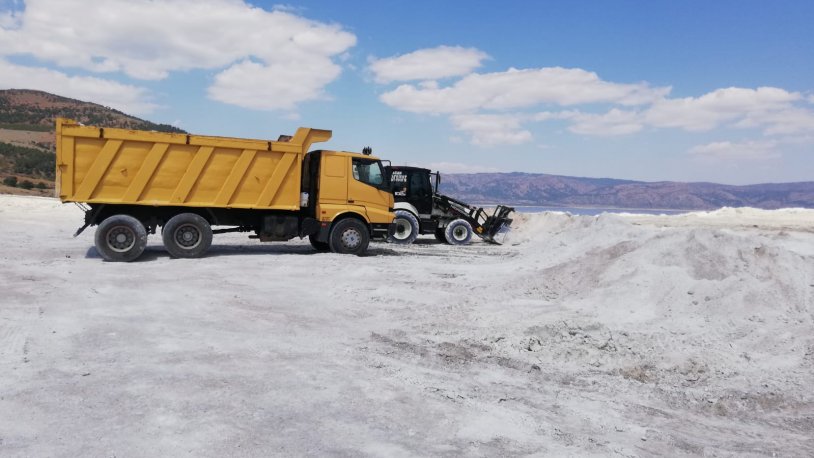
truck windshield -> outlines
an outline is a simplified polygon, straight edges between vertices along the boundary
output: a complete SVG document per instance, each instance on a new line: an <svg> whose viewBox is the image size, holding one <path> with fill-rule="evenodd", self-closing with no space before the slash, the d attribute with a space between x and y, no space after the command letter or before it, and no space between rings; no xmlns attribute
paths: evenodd
<svg viewBox="0 0 814 458"><path fill-rule="evenodd" d="M357 158L353 158L352 162L353 174L354 179L378 188L381 188L385 183L384 173L380 162L372 160Z"/></svg>

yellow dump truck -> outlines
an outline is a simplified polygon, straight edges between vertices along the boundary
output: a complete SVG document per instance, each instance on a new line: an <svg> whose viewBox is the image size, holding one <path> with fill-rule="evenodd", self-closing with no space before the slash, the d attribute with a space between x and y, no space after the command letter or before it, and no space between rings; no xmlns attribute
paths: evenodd
<svg viewBox="0 0 814 458"><path fill-rule="evenodd" d="M311 144L330 140L332 131L300 127L293 136L282 136L276 141L244 139L84 126L74 121L60 118L56 122L56 166L57 194L63 202L74 202L85 210L85 224L77 231L76 236L89 226L96 225L95 245L101 256L108 261L132 261L140 256L146 245L148 235L161 228L163 244L172 256L185 258L200 257L210 247L213 234L229 232L250 232L261 241L283 241L306 236L316 250L360 254L366 252L370 238L386 238L392 231L394 199L380 160L367 154L320 150L308 152Z"/></svg>

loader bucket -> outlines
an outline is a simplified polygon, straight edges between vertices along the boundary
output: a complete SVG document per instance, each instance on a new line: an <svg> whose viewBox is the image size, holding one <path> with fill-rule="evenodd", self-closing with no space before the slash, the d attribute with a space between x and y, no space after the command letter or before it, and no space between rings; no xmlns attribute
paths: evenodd
<svg viewBox="0 0 814 458"><path fill-rule="evenodd" d="M506 243L510 233L511 229L510 222L501 225L497 232L493 235L489 237L483 238L488 242L495 244L501 245Z"/></svg>
<svg viewBox="0 0 814 458"><path fill-rule="evenodd" d="M512 220L508 217L510 213L514 211L514 208L501 205L497 205L492 216L488 217L486 221L483 225L483 230L482 238L487 242L500 245L505 242L511 229Z"/></svg>

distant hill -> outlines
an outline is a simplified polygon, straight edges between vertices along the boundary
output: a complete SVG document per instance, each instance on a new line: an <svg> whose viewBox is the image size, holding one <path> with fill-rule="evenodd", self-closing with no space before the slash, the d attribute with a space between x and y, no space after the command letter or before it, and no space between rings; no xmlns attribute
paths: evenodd
<svg viewBox="0 0 814 458"><path fill-rule="evenodd" d="M441 191L450 195L474 203L499 203L517 205L610 208L703 210L720 208L724 206L737 207L745 206L768 209L791 207L814 208L814 182L787 183L738 186L709 183L651 182L609 179L569 177L543 174L513 173L479 173L475 174L442 174Z"/></svg>
<svg viewBox="0 0 814 458"><path fill-rule="evenodd" d="M500 203L516 205L649 209L677 209L698 210L719 208L723 206L746 206L769 209L787 207L814 208L814 182L730 186L710 183L649 182L600 178L585 178L523 173L479 173L475 174L443 174L442 179L442 192L472 203ZM0 192L39 195L53 195L54 163L54 118L59 117L71 118L85 124L119 128L186 133L174 126L153 123L100 105L33 90L0 90Z"/></svg>
<svg viewBox="0 0 814 458"><path fill-rule="evenodd" d="M55 167L54 142L55 117L69 118L85 124L130 129L186 133L182 130L168 124L159 124L144 120L101 105L68 98L40 91L16 89L0 90L0 192L23 194L48 195L52 193Z"/></svg>
<svg viewBox="0 0 814 458"><path fill-rule="evenodd" d="M117 110L92 103L68 98L40 91L13 89L9 90L0 90L0 128L5 129L33 131L53 131L55 117L64 117L72 119L84 124L131 129L160 131L165 132L185 132L175 127L165 124L158 124L125 114Z"/></svg>

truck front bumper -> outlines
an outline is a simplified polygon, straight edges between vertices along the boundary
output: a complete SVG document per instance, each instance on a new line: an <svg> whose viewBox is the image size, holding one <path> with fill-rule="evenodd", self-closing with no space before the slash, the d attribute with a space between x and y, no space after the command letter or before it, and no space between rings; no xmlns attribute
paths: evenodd
<svg viewBox="0 0 814 458"><path fill-rule="evenodd" d="M397 227L396 223L390 222L392 223L375 223L370 225L371 229L371 239L385 240L389 237L395 234ZM321 222L317 236L317 240L321 242L328 242L330 235L331 224L327 222Z"/></svg>
<svg viewBox="0 0 814 458"><path fill-rule="evenodd" d="M371 239L386 239L391 236L394 235L397 227L395 223L391 222L392 223L377 223L371 224Z"/></svg>

